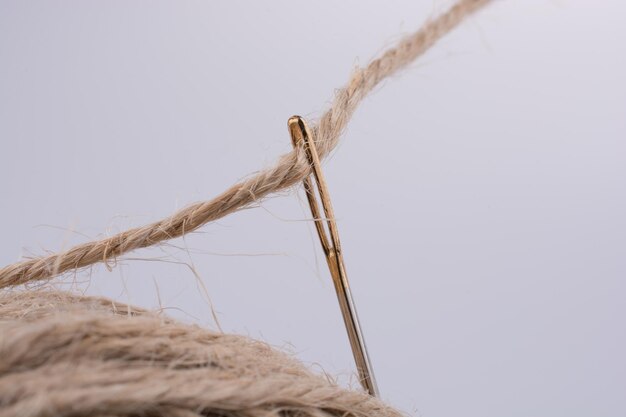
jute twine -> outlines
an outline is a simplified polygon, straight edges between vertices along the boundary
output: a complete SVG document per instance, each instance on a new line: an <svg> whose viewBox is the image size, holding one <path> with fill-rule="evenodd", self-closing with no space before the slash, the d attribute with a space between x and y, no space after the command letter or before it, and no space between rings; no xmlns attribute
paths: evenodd
<svg viewBox="0 0 626 417"><path fill-rule="evenodd" d="M263 343L241 336L214 333L198 327L185 325L137 308L115 303L107 299L71 295L63 292L37 291L6 294L0 298L0 417L61 416L234 416L261 417L350 415L359 416L399 416L398 412L360 391L343 390L330 381L309 371L297 361Z"/></svg>
<svg viewBox="0 0 626 417"><path fill-rule="evenodd" d="M292 358L260 342L239 336L221 334L171 320L157 314L102 298L85 297L51 290L28 290L12 288L112 260L132 250L151 246L193 231L203 225L258 202L268 195L296 184L311 173L303 149L297 149L280 157L275 165L230 188L212 200L193 204L162 220L103 239L82 244L63 252L18 262L0 269L0 324L0 416L172 416L176 417L213 416L281 417L286 416L400 416L399 412L363 392L341 388L331 380L314 374ZM336 147L340 136L359 103L382 80L408 65L470 14L491 0L460 0L444 13L426 23L422 29L403 39L365 67L356 70L345 87L337 91L330 109L311 127L320 157L328 155Z"/></svg>

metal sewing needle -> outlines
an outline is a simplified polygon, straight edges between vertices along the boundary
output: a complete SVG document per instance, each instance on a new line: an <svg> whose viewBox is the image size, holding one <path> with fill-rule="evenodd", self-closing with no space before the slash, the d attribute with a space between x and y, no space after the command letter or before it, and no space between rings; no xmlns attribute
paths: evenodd
<svg viewBox="0 0 626 417"><path fill-rule="evenodd" d="M304 179L304 186L319 238L329 267L350 342L357 369L361 383L366 391L373 396L378 396L378 390L357 315L355 305L351 294L343 260L339 238L338 230L327 186L321 168L319 157L310 131L304 119L299 116L293 116L287 121L294 148L302 147L305 151L307 159L311 166L324 213L324 218L320 214L319 206L315 196L313 183L310 175ZM326 222L330 237L330 242L324 226Z"/></svg>

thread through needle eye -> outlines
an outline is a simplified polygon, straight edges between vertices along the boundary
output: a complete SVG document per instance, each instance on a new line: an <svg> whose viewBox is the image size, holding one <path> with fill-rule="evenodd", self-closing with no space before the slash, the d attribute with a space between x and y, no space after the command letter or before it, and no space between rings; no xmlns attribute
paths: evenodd
<svg viewBox="0 0 626 417"><path fill-rule="evenodd" d="M354 302L351 293L345 269L339 238L338 230L326 182L322 172L319 158L312 135L305 120L299 116L293 116L287 121L294 148L303 147L306 157L312 169L312 175L307 176L303 181L306 194L317 231L330 271L349 339L360 381L364 389L371 395L377 397L378 391L373 372L360 326ZM317 188L324 216L322 216L314 189ZM313 184L311 177L315 178L316 188ZM328 232L327 234L324 226L325 222Z"/></svg>

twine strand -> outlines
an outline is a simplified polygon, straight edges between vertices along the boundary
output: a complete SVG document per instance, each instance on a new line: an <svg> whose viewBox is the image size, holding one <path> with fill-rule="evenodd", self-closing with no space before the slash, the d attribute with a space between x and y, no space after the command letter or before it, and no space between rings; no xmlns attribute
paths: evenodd
<svg viewBox="0 0 626 417"><path fill-rule="evenodd" d="M189 233L208 223L247 207L271 194L295 185L310 174L310 168L302 149L297 149L280 157L275 165L258 173L246 180L234 185L212 200L195 203L161 220L145 226L130 229L110 237L78 245L64 252L22 261L0 268L0 288L14 286L51 278L69 271L81 269L103 261L109 267L108 261L134 250L151 246ZM376 85L412 62L457 25L466 17L486 4L491 0L460 0L448 10L426 24L414 34L406 37L363 68L356 69L347 85L337 91L331 106L312 128L313 134L320 158L327 156L336 146L343 131L359 104Z"/></svg>

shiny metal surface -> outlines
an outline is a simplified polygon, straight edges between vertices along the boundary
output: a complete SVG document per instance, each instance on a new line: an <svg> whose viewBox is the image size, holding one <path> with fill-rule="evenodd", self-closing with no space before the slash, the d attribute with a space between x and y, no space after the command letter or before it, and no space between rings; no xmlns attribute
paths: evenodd
<svg viewBox="0 0 626 417"><path fill-rule="evenodd" d="M378 390L360 326L354 302L351 294L343 259L337 226L326 182L323 175L319 158L311 133L304 119L299 116L293 116L288 120L288 125L294 147L303 147L313 171L313 176L317 187L314 186L310 176L304 180L304 186L320 241L329 267L351 346L360 380L365 390L373 396L378 396ZM316 187L322 206L324 217L322 217L315 193Z"/></svg>

